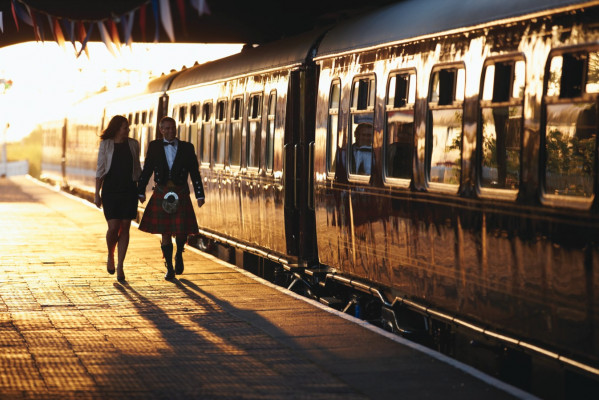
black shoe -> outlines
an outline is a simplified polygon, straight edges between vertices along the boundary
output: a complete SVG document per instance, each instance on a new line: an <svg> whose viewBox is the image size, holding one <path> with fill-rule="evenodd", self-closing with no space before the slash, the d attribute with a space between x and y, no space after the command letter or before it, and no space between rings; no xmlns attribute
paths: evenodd
<svg viewBox="0 0 599 400"><path fill-rule="evenodd" d="M178 275L182 274L184 271L184 265L182 255L181 253L177 252L175 256L175 273Z"/></svg>
<svg viewBox="0 0 599 400"><path fill-rule="evenodd" d="M171 280L175 278L175 271L172 269L168 269L166 274L165 275L164 279L167 280Z"/></svg>

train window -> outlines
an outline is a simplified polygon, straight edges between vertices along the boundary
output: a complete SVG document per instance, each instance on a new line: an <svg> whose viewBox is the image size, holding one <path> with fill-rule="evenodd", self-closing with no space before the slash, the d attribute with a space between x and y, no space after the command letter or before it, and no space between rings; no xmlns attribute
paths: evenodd
<svg viewBox="0 0 599 400"><path fill-rule="evenodd" d="M187 133L186 116L187 106L183 105L176 108L178 111L175 117L175 120L178 121L178 132L177 137L181 140L186 141L188 140Z"/></svg>
<svg viewBox="0 0 599 400"><path fill-rule="evenodd" d="M374 78L363 78L355 81L353 87L352 92L354 95L352 98L352 108L358 110L364 110L374 107L374 101L375 91Z"/></svg>
<svg viewBox="0 0 599 400"><path fill-rule="evenodd" d="M481 154L480 186L483 188L518 190L520 180L521 138L523 126L523 104L525 65L524 60L507 60L490 63L485 67L481 103L481 130L479 138L479 143Z"/></svg>
<svg viewBox="0 0 599 400"><path fill-rule="evenodd" d="M194 104L190 106L189 113L189 142L192 143L199 156L200 149L198 145L198 128L197 117L198 111L197 113L198 105Z"/></svg>
<svg viewBox="0 0 599 400"><path fill-rule="evenodd" d="M205 163L209 163L210 151L210 139L212 131L212 109L213 105L212 102L205 102L202 107L202 111L200 141L199 146L200 162Z"/></svg>
<svg viewBox="0 0 599 400"><path fill-rule="evenodd" d="M329 96L329 101L327 141L327 170L333 174L335 171L336 157L339 152L338 137L338 128L340 97L340 83L337 79L331 85Z"/></svg>
<svg viewBox="0 0 599 400"><path fill-rule="evenodd" d="M274 148L275 132L276 110L277 96L276 91L272 91L269 96L268 105L268 110L266 132L266 151L265 158L266 167L267 171L272 171L274 167Z"/></svg>
<svg viewBox="0 0 599 400"><path fill-rule="evenodd" d="M248 167L257 168L260 166L261 135L262 100L262 94L252 94L249 99L248 110L247 155L246 153Z"/></svg>
<svg viewBox="0 0 599 400"><path fill-rule="evenodd" d="M550 57L549 68L544 105L545 129L544 141L545 163L544 168L545 200L556 201L571 207L589 207L594 197L596 176L597 132L598 127L597 108L597 75L599 71L597 52L579 51L560 54Z"/></svg>
<svg viewBox="0 0 599 400"><path fill-rule="evenodd" d="M221 100L217 102L216 111L215 133L214 137L213 152L213 159L215 164L224 164L225 158L225 144L226 122L226 111L227 105L226 100Z"/></svg>
<svg viewBox="0 0 599 400"><path fill-rule="evenodd" d="M388 90L386 110L385 172L387 177L396 178L410 179L411 176L412 164L414 121L414 112L413 108L415 100L416 78L414 72L391 75L388 84Z"/></svg>
<svg viewBox="0 0 599 400"><path fill-rule="evenodd" d="M139 112L137 112L135 113L135 117L134 121L135 125L138 125L139 123Z"/></svg>
<svg viewBox="0 0 599 400"><path fill-rule="evenodd" d="M154 132L154 122L153 117L154 119L154 113L152 108L149 112L148 121L149 125L148 132L148 142L154 139L155 139ZM143 149L144 154L146 153L147 147Z"/></svg>
<svg viewBox="0 0 599 400"><path fill-rule="evenodd" d="M229 136L229 162L231 166L241 166L242 133L242 97L233 98L231 105L231 116Z"/></svg>
<svg viewBox="0 0 599 400"><path fill-rule="evenodd" d="M147 113L145 110L143 113L142 111L142 115L141 122L142 124L146 124L147 120Z"/></svg>
<svg viewBox="0 0 599 400"><path fill-rule="evenodd" d="M432 75L429 96L429 107L427 141L426 145L428 177L430 183L438 183L455 185L459 183L461 167L461 156L462 122L463 110L462 101L464 97L465 76L464 67L452 67L434 70Z"/></svg>
<svg viewBox="0 0 599 400"><path fill-rule="evenodd" d="M350 113L350 132L352 132L350 139L351 145L351 149L348 153L349 161L349 173L355 175L371 175L372 155L374 111L375 87L375 81L374 77L367 77L355 80L352 86L351 101L352 107Z"/></svg>
<svg viewBox="0 0 599 400"><path fill-rule="evenodd" d="M128 116L128 121L130 125L132 124L133 120L133 115L130 113Z"/></svg>

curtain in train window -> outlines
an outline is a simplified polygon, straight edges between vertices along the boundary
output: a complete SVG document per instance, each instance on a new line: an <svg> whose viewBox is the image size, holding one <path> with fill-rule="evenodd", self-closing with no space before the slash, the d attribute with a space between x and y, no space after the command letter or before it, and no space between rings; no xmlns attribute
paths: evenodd
<svg viewBox="0 0 599 400"><path fill-rule="evenodd" d="M214 151L213 155L214 163L217 164L224 164L225 158L226 120L226 101L218 101L216 109L216 113L215 130L213 150Z"/></svg>
<svg viewBox="0 0 599 400"><path fill-rule="evenodd" d="M266 130L266 153L265 157L266 167L267 171L272 171L274 166L274 148L275 132L276 110L276 106L277 98L276 91L272 91L269 96L268 107L267 123Z"/></svg>
<svg viewBox="0 0 599 400"><path fill-rule="evenodd" d="M254 94L249 97L248 112L247 153L247 166L253 168L258 168L260 164L261 136L262 105L262 94Z"/></svg>
<svg viewBox="0 0 599 400"><path fill-rule="evenodd" d="M388 87L386 111L386 136L385 159L385 172L387 177L408 179L411 177L412 165L414 121L414 106L416 95L416 77L414 73L393 74L389 80Z"/></svg>
<svg viewBox="0 0 599 400"><path fill-rule="evenodd" d="M374 77L366 77L355 80L352 86L350 118L350 150L348 155L349 159L349 170L350 174L359 175L370 175L372 162L373 127L374 117L375 87L375 81Z"/></svg>
<svg viewBox="0 0 599 400"><path fill-rule="evenodd" d="M481 102L482 132L480 144L482 152L482 163L480 183L481 187L518 190L520 180L521 138L523 126L523 99L525 79L525 62L521 60L516 61L511 60L487 65L484 72L484 81Z"/></svg>
<svg viewBox="0 0 599 400"><path fill-rule="evenodd" d="M432 77L429 98L429 132L427 136L428 165L430 182L449 184L459 184L461 167L462 130L463 114L463 104L465 85L465 69L455 67L434 71Z"/></svg>
<svg viewBox="0 0 599 400"><path fill-rule="evenodd" d="M200 147L199 152L200 158L200 162L204 163L208 163L210 160L210 139L212 135L212 102L207 102L202 105L201 123L199 145ZM224 151L224 145L223 148ZM224 160L224 154L223 157Z"/></svg>
<svg viewBox="0 0 599 400"><path fill-rule="evenodd" d="M551 60L545 100L546 109L545 146L545 192L550 195L556 195L591 200L594 194L595 171L597 148L597 113L596 94L599 90L599 53L577 52L554 56Z"/></svg>
<svg viewBox="0 0 599 400"><path fill-rule="evenodd" d="M189 115L189 142L192 143L195 149L198 156L200 155L200 148L198 144L198 111L199 105L194 104L190 106Z"/></svg>
<svg viewBox="0 0 599 400"><path fill-rule="evenodd" d="M340 99L340 81L334 81L331 85L329 96L329 104L327 132L327 155L326 159L327 163L327 171L334 173L337 155L339 152L340 147L338 143L338 118Z"/></svg>
<svg viewBox="0 0 599 400"><path fill-rule="evenodd" d="M229 162L231 166L241 166L242 133L242 98L236 98L232 100L231 107L231 112L230 119L231 117L229 136Z"/></svg>

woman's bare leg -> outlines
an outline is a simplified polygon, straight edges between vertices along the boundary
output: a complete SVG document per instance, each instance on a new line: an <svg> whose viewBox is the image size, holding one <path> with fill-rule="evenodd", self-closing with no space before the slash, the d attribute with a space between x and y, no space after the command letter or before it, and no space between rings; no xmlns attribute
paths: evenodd
<svg viewBox="0 0 599 400"><path fill-rule="evenodd" d="M111 219L107 221L108 225L108 229L106 235L106 240L108 252L107 265L107 271L112 274L115 270L114 256L115 248L117 244L119 236L120 224L120 220L115 219Z"/></svg>

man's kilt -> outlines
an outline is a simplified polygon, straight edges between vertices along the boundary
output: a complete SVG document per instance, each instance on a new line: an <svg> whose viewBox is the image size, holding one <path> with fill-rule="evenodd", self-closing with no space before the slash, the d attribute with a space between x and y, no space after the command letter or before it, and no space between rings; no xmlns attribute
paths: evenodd
<svg viewBox="0 0 599 400"><path fill-rule="evenodd" d="M163 188L155 188L152 195L149 200L139 225L139 229L146 232L153 233L177 235L180 234L198 234L198 227L195 214L187 188L180 188L176 187L165 190L160 190ZM169 191L175 191L179 197L179 202L176 213L171 214L167 213L162 207L162 203L164 196Z"/></svg>

